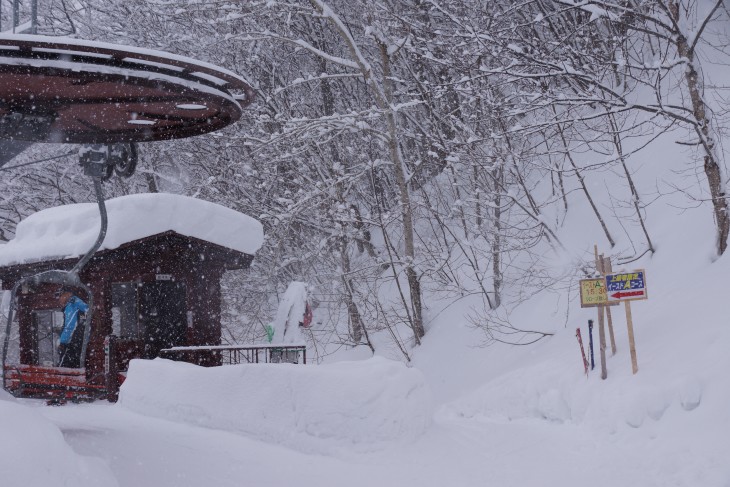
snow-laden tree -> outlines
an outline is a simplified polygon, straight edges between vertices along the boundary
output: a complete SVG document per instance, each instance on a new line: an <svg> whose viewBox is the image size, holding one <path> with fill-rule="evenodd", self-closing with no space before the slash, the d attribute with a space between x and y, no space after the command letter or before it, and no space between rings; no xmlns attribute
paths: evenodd
<svg viewBox="0 0 730 487"><path fill-rule="evenodd" d="M725 250L727 231L722 154L716 133L724 127L717 98L706 95L704 64L708 47L716 49L719 62L726 62L722 31L714 27L728 15L720 2L699 3L675 0L628 0L616 3L543 0L494 2L415 0L362 1L322 0L227 2L195 1L175 3L137 0L52 0L42 10L44 31L165 50L221 65L244 76L256 90L257 101L245 110L241 121L219 133L183 140L143 145L138 175L106 186L108 195L147 191L178 192L214 201L261 219L267 238L250 272L229 274L224 282L226 339L233 341L261 339L289 282L309 281L320 312L309 336L319 344L383 346L383 335L405 358L426 333L435 298L453 300L476 293L485 303L473 320L485 326L489 339L518 341L542 336L511 328L509 311L532 294L547 289L563 293L574 273L590 272L591 263L577 261L573 268L557 270L549 264L573 248L561 232L564 219L578 206L587 206L599 241L627 260L655 250L645 222L647 191L633 182L635 154L666 130L683 127L695 137L680 141L698 150L690 166L706 175L718 230L718 253ZM0 237L10 238L17 220L46 206L91 199L89 186L70 156L4 173ZM61 156L68 147L38 146L18 162ZM620 183L608 199L600 182L608 175ZM632 247L620 247L622 231Z"/></svg>

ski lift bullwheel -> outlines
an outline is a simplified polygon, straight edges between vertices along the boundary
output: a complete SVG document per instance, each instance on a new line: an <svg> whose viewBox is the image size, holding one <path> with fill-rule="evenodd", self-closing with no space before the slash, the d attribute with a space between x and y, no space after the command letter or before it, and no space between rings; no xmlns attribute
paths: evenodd
<svg viewBox="0 0 730 487"><path fill-rule="evenodd" d="M97 144L129 143L182 138L218 130L238 120L243 108L253 100L253 90L242 78L227 70L191 59L162 52L88 41L28 35L0 35L0 138L16 141Z"/></svg>
<svg viewBox="0 0 730 487"><path fill-rule="evenodd" d="M133 174L136 168L138 160L138 155L136 142L129 144L121 144L117 149L117 153L111 156L115 172L118 176L128 178Z"/></svg>

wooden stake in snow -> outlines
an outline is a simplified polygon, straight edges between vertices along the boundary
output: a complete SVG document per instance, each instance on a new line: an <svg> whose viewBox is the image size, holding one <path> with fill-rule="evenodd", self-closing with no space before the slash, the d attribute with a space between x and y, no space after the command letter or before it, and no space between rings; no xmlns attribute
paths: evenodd
<svg viewBox="0 0 730 487"><path fill-rule="evenodd" d="M627 321L629 343L630 349L630 353L632 365L632 371L634 375L638 372L638 365L635 344L633 326L631 310L630 301L625 301L625 309Z"/></svg>
<svg viewBox="0 0 730 487"><path fill-rule="evenodd" d="M640 269L629 272L612 273L605 275L608 301L616 303L624 300L627 320L627 324L632 365L632 370L635 375L638 371L638 366L635 345L632 315L629 301L648 299L646 276L644 269Z"/></svg>
<svg viewBox="0 0 730 487"><path fill-rule="evenodd" d="M605 306L598 306L599 343L601 370L601 377L604 381L607 377L606 352L605 322L604 324L604 310ZM598 254L598 248L595 244L594 249L596 268L601 273L603 256Z"/></svg>
<svg viewBox="0 0 730 487"><path fill-rule="evenodd" d="M611 344L612 356L616 354L617 349L612 321L612 317L610 307L606 307L606 314L609 333L610 340ZM605 275L612 272L612 266L610 257L605 257L607 258L602 259L602 266L601 273L605 278Z"/></svg>

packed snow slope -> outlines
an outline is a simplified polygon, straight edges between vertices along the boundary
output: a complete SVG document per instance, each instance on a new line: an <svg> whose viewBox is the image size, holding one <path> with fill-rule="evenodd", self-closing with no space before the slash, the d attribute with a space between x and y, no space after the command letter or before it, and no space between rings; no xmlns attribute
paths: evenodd
<svg viewBox="0 0 730 487"><path fill-rule="evenodd" d="M380 358L307 367L288 365L205 369L160 360L134 362L119 404L43 408L39 411L58 426L78 455L99 457L106 462L120 485L180 486L191 485L342 486L460 486L483 485L514 486L677 486L726 487L730 485L730 407L730 386L725 376L730 364L725 288L730 270L727 257L711 262L711 245L696 239L673 249L667 243L655 257L639 263L649 275L650 300L633 304L639 367L638 375L632 375L622 310L613 308L618 352L608 358L608 380L601 380L598 367L585 376L574 329L595 316L595 310L579 310L575 302L567 324L541 307L526 307L516 319L554 321L555 335L529 347L499 345L480 347L480 331L444 312L430 329L422 347L416 351L413 368ZM700 237L705 221L690 218L684 222L687 235ZM438 404L431 417L430 397Z"/></svg>
<svg viewBox="0 0 730 487"><path fill-rule="evenodd" d="M597 368L585 376L575 331L579 326L588 345L587 319L596 319L596 309L580 309L575 289L538 294L510 313L514 326L548 331L553 334L530 346L484 345L485 334L467 318L477 305L468 298L440 307L430 302L428 330L422 346L411 351L413 359L409 366L380 357L362 359L363 349L338 355L341 361L309 366L278 365L205 369L160 360L134 362L118 404L71 405L53 409L36 402L0 401L0 486L50 485L191 486L407 486L430 487L482 485L532 487L553 486L730 487L730 380L730 333L727 297L730 256L715 257L711 213L704 207L687 211L663 201L647 221L658 250L623 269L645 268L650 299L632 303L639 371L632 375L623 307L612 308L617 347L615 356L607 348L608 379L600 380L597 329L594 335ZM588 214L565 224L564 233L572 232L572 256L555 258L556 265L570 265L574 256L589 261L595 232ZM627 248L626 239L616 247Z"/></svg>
<svg viewBox="0 0 730 487"><path fill-rule="evenodd" d="M42 416L38 411L20 404L14 398L4 391L0 391L0 486L39 486L46 485L79 487L84 486L93 487L98 485L109 486L118 485L107 465L96 457L88 457L76 454L66 441L60 429Z"/></svg>
<svg viewBox="0 0 730 487"><path fill-rule="evenodd" d="M431 424L433 415L432 395L420 371L397 362L375 357L366 361L307 367L290 364L259 364L209 368L159 359L153 361L137 360L131 362L127 381L120 392L119 405L132 411L164 419L235 432L267 442L281 444L300 450L331 453L342 446L369 449L379 448L389 443L415 439L424 433Z"/></svg>
<svg viewBox="0 0 730 487"><path fill-rule="evenodd" d="M531 346L483 345L483 334L464 318L473 303L464 300L436 315L410 366L382 358L304 366L277 365L207 369L162 360L134 362L118 404L71 405L53 409L36 402L1 401L0 477L4 486L64 484L110 486L283 485L328 486L410 486L429 487L485 485L510 486L649 486L730 487L730 386L725 373L730 367L728 313L725 300L730 264L727 256L713 261L711 223L696 213L681 215L651 227L661 245L657 253L631 266L647 269L649 300L632 303L640 372L632 375L623 308L612 309L618 353L608 352L608 379L600 380L596 342L596 369L585 376L574 329L580 326L587 341L586 319L595 318L595 309L580 309L574 295L566 312L543 295L532 299L511 315L516 324L540 323L555 334ZM686 238L676 237L677 220Z"/></svg>

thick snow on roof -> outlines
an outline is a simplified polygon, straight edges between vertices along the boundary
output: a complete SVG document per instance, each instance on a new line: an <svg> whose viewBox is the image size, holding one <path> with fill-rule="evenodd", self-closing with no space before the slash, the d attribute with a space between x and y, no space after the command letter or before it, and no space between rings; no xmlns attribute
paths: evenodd
<svg viewBox="0 0 730 487"><path fill-rule="evenodd" d="M132 241L169 231L199 239L247 254L254 254L263 243L263 227L257 220L234 210L206 201L179 195L158 193L128 195L106 201L109 222L107 234L100 250L113 249ZM33 214L18 224L15 238L0 248L0 266L26 263L47 260L82 256L95 242L100 228L100 217L97 203L83 203L50 208Z"/></svg>

